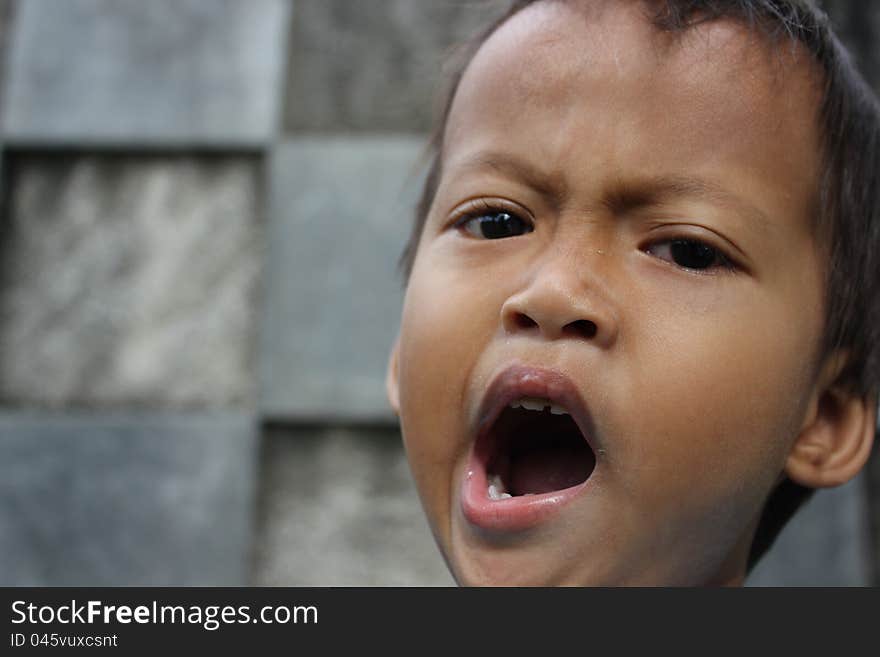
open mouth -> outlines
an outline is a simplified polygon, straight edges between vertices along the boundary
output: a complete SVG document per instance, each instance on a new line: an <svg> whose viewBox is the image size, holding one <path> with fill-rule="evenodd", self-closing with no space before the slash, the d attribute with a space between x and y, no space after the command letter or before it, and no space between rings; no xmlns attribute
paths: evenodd
<svg viewBox="0 0 880 657"><path fill-rule="evenodd" d="M571 379L563 372L514 362L496 375L487 388L476 416L474 442L461 484L460 507L465 520L471 527L498 536L529 530L551 518L567 506L598 487L591 484L597 465L595 446L601 442L588 407Z"/></svg>
<svg viewBox="0 0 880 657"><path fill-rule="evenodd" d="M487 496L494 501L516 497L551 493L575 487L587 481L596 466L596 458L592 448L571 415L562 407L554 404L549 400L537 398L521 398L510 403L499 415L477 448L483 455L486 471Z"/></svg>

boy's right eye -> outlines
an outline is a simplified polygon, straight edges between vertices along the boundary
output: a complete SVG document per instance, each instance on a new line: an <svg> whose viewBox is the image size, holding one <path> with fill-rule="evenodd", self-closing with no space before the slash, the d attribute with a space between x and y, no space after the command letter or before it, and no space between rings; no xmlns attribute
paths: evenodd
<svg viewBox="0 0 880 657"><path fill-rule="evenodd" d="M456 222L455 226L460 227L470 234L480 239L499 239L519 236L533 231L534 227L531 223L510 212L502 210L491 210L469 215Z"/></svg>

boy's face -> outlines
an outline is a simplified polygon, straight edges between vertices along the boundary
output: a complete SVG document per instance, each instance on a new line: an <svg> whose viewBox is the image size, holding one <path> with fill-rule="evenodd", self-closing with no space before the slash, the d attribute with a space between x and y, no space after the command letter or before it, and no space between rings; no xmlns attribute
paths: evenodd
<svg viewBox="0 0 880 657"><path fill-rule="evenodd" d="M701 584L739 581L756 522L815 397L814 366L822 328L822 266L808 221L820 163L815 114L820 95L811 70L787 44L777 51L732 23L709 24L675 36L660 34L645 18L638 3L540 3L515 15L483 45L462 80L447 126L442 178L420 241L408 287L391 376L407 452L433 532L456 578L464 584ZM495 405L518 397L542 397L573 416L505 409L493 423Z"/></svg>

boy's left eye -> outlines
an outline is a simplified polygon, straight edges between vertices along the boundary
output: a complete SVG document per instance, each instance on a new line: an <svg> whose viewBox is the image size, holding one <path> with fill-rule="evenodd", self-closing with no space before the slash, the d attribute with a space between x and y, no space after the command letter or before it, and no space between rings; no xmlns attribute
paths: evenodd
<svg viewBox="0 0 880 657"><path fill-rule="evenodd" d="M719 267L731 270L735 268L732 262L719 250L699 240L687 239L672 239L654 243L644 250L650 254L661 259L669 261L683 268L698 271L706 271Z"/></svg>
<svg viewBox="0 0 880 657"><path fill-rule="evenodd" d="M483 212L478 215L467 216L458 221L456 225L475 237L482 239L499 239L517 236L532 232L535 228L531 223L510 212L500 210Z"/></svg>

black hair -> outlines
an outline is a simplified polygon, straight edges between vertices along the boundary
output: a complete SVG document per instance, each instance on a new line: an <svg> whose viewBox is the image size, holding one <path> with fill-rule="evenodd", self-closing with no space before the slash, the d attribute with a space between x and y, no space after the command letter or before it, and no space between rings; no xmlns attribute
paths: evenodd
<svg viewBox="0 0 880 657"><path fill-rule="evenodd" d="M880 112L876 96L854 66L851 57L834 32L826 14L811 0L639 0L649 11L648 15L657 29L671 33L683 32L698 24L719 20L734 20L759 32L774 43L787 42L805 47L819 67L822 77L822 94L817 127L821 145L822 168L817 185L814 216L808 217L814 227L825 261L825 323L819 360L841 348L846 350L850 357L836 384L863 398L875 400L880 386L880 297L877 284L880 247ZM502 24L525 7L544 0L513 0L507 11L469 43L462 53L462 60L449 81L449 90L431 142L431 159L409 240L398 262L405 280L409 278L422 230L438 187L443 165L441 155L446 123L461 77L478 49ZM769 494L751 547L747 568L752 569L800 506L809 499L813 491L786 478Z"/></svg>

